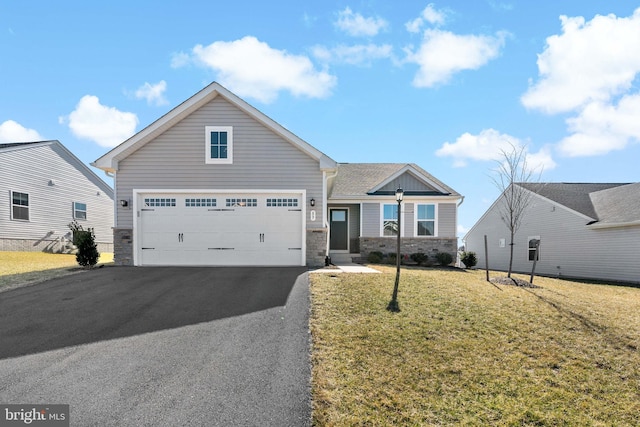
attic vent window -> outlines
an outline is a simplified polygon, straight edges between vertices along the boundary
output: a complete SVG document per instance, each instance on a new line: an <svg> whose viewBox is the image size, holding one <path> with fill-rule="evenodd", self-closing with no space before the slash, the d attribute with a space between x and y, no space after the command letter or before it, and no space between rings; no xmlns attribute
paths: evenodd
<svg viewBox="0 0 640 427"><path fill-rule="evenodd" d="M229 126L205 126L205 164L233 164L233 128Z"/></svg>

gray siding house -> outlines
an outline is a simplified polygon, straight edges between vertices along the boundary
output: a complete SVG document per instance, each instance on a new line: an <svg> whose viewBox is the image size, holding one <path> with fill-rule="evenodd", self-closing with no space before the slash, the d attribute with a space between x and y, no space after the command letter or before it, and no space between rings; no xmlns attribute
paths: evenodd
<svg viewBox="0 0 640 427"><path fill-rule="evenodd" d="M461 197L415 165L362 165L373 177L360 193L361 178L349 172L349 165L340 165L220 85L214 82L123 143L95 161L93 165L115 176L116 214L114 233L115 263L121 265L276 265L321 266L331 251L350 253L358 250L364 237L393 240L382 232L380 220L373 217L383 214L385 201L395 199L386 188L405 181L416 186L416 201L434 201L436 191L443 200L453 201ZM439 237L455 238L456 207L455 203L438 206ZM349 235L349 245L330 248L330 238L341 225L338 210L347 208L344 218L352 226L340 232ZM412 223L405 229L408 236L415 236ZM357 189L349 189L347 178Z"/></svg>
<svg viewBox="0 0 640 427"><path fill-rule="evenodd" d="M457 207L463 197L454 190L415 164L379 163L340 163L329 182L328 214L330 231L330 252L331 256L346 254L353 257L366 259L370 252L397 253L397 205L395 194L396 188L403 188L404 194L401 210L401 252L407 255L419 252L432 256L441 251L448 252L455 258L457 247Z"/></svg>
<svg viewBox="0 0 640 427"><path fill-rule="evenodd" d="M57 140L39 142L5 143L0 144L0 192L3 196L3 201L0 205L0 251L33 251L64 252L72 248L71 241L71 233L68 224L75 220L86 229L93 227L100 252L113 252L113 189L101 179Z"/></svg>
<svg viewBox="0 0 640 427"><path fill-rule="evenodd" d="M583 278L636 283L640 283L640 264L638 260L640 253L640 183L624 184L589 183L545 183L541 184L515 184L533 193L532 202L523 219L523 223L515 238L513 271L526 273L531 271L535 251L532 240L541 240L536 269L537 274L558 277ZM502 195L488 210L466 235L463 239L467 250L476 252L478 256L478 267L485 268L484 234L488 237L489 268L497 270L507 270L509 259L509 232L500 217L499 211Z"/></svg>

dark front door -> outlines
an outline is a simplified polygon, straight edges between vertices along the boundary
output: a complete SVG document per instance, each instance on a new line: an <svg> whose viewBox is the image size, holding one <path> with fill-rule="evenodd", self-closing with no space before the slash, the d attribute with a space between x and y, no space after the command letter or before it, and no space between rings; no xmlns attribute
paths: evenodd
<svg viewBox="0 0 640 427"><path fill-rule="evenodd" d="M348 209L330 209L330 250L343 251L348 251Z"/></svg>

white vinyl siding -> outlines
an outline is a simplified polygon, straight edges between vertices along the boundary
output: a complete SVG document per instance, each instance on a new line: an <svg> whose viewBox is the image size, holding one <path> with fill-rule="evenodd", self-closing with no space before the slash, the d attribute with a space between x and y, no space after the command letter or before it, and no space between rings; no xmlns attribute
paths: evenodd
<svg viewBox="0 0 640 427"><path fill-rule="evenodd" d="M379 203L363 203L361 215L362 215L362 237L376 237L380 235L380 225L381 211Z"/></svg>
<svg viewBox="0 0 640 427"><path fill-rule="evenodd" d="M457 205L454 203L437 203L437 224L436 228L437 236L443 238L455 238L457 235Z"/></svg>
<svg viewBox="0 0 640 427"><path fill-rule="evenodd" d="M49 240L56 240L70 235L69 223L73 221L73 201L85 203L90 218L82 225L86 228L94 228L97 243L113 243L113 192L110 187L93 174L57 142L44 142L0 151L0 194L4 194L3 201L0 205L0 239ZM11 191L29 194L29 222L12 220Z"/></svg>
<svg viewBox="0 0 640 427"><path fill-rule="evenodd" d="M578 213L557 205L543 198L536 196L523 219L522 225L514 239L514 271L526 273L531 271L531 263L528 256L528 236L540 236L540 247L541 255L536 267L536 274L564 277L576 277L636 282L640 281L640 265L637 261L637 255L640 251L640 226L624 227L604 229L591 229L585 225L591 220ZM487 235L489 246L489 268L498 270L507 271L509 261L509 231L501 220L496 208L497 202L469 232L466 237L466 249L477 253L479 268L485 268L484 235ZM503 247L496 243L505 238L507 244Z"/></svg>
<svg viewBox="0 0 640 427"><path fill-rule="evenodd" d="M318 162L221 97L218 97L203 106L120 162L116 181L118 198L132 198L133 190L150 188L207 190L252 189L287 190L293 188L306 189L308 199L314 198L316 205L313 210L321 213L325 208L322 203L323 177ZM233 165L206 165L202 160L203 146L202 131L207 126L233 126ZM118 228L133 228L133 210L118 206ZM309 228L324 228L322 221L310 221L308 208L306 222ZM218 200L219 205L225 202Z"/></svg>

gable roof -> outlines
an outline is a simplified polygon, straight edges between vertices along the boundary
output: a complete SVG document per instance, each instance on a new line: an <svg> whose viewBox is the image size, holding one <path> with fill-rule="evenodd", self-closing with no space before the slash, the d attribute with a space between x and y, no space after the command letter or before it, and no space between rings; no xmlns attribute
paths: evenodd
<svg viewBox="0 0 640 427"><path fill-rule="evenodd" d="M599 225L611 225L635 223L640 223L640 183L634 183L623 185L591 193L590 196L599 220Z"/></svg>
<svg viewBox="0 0 640 427"><path fill-rule="evenodd" d="M546 198L571 209L595 220L597 219L597 214L589 196L590 193L608 189L625 184L615 183L518 183L516 184L536 193Z"/></svg>
<svg viewBox="0 0 640 427"><path fill-rule="evenodd" d="M410 163L338 163L337 172L329 197L335 199L364 198L374 195L384 195L395 193L395 187L391 193L383 188L405 174L409 174L424 186L424 191L406 191L406 195L429 195L462 197L457 192L415 164Z"/></svg>
<svg viewBox="0 0 640 427"><path fill-rule="evenodd" d="M259 122L314 159L319 161L321 169L332 169L336 168L336 162L246 102L216 82L213 82L142 130L111 150L91 164L111 174L118 170L118 162L143 146L215 98L220 96Z"/></svg>
<svg viewBox="0 0 640 427"><path fill-rule="evenodd" d="M58 150L62 151L66 155L68 162L97 186L103 190L107 196L113 199L114 195L114 190L84 163L79 159L61 143L57 140L48 140L46 141L8 143L4 143L0 144L0 154L11 151L22 150L27 150L39 147L47 146L51 146ZM43 165L43 167L48 167L48 165Z"/></svg>
<svg viewBox="0 0 640 427"><path fill-rule="evenodd" d="M640 183L518 183L518 185L534 192L539 195L584 215L592 220L588 225L595 224L604 225L622 224L640 221Z"/></svg>

